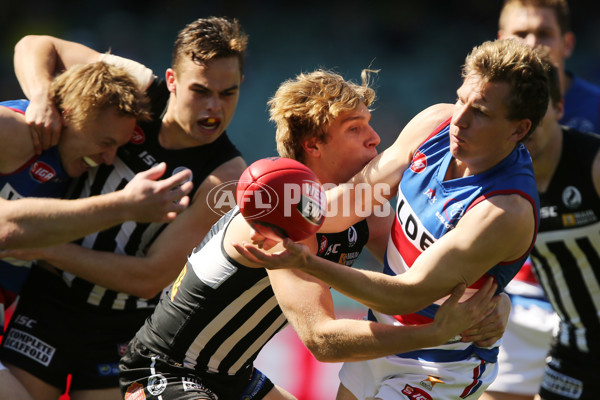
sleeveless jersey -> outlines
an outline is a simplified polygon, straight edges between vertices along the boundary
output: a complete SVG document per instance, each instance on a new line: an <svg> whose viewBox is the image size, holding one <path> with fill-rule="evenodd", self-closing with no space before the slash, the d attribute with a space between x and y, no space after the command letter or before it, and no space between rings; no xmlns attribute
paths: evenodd
<svg viewBox="0 0 600 400"><path fill-rule="evenodd" d="M561 124L569 126L583 132L592 132L600 134L600 87L571 74L572 83L568 90L564 96L564 114L560 121Z"/></svg>
<svg viewBox="0 0 600 400"><path fill-rule="evenodd" d="M0 197L9 200L14 200L27 197L59 198L64 195L69 179L62 167L57 146L49 149L38 156L34 156L13 173L7 174L0 174ZM0 260L0 286L18 294L29 272L28 268L22 268L28 266L32 263L6 258ZM16 112L23 114L29 104L29 100L16 100L0 102L0 106L12 109Z"/></svg>
<svg viewBox="0 0 600 400"><path fill-rule="evenodd" d="M540 283L553 307L560 317L560 329L557 338L563 346L577 351L600 355L600 275L600 199L595 189L592 174L593 161L600 148L600 138L590 133L582 133L564 126L563 131L563 147L559 163L546 192L540 194L541 205L540 226L536 242L530 256Z"/></svg>
<svg viewBox="0 0 600 400"><path fill-rule="evenodd" d="M570 73L568 73L572 79L571 85L564 96L564 114L560 121L561 125L566 125L579 131L586 132L592 132L600 134L600 87L582 79ZM546 309L550 309L550 305L541 287L538 282L529 258L515 277L506 291L510 295L514 302L528 304L533 303Z"/></svg>
<svg viewBox="0 0 600 400"><path fill-rule="evenodd" d="M449 132L450 120L446 120L418 149L413 157L410 167L404 173L399 186L396 214L384 262L384 272L390 275L401 274L409 269L419 255L438 239L456 226L462 216L478 203L494 195L518 194L530 201L535 210L536 228L539 208L539 203L531 161L529 154L523 145L518 145L507 157L494 167L480 174L445 181L447 169L452 159L449 149ZM441 352L422 350L401 355L401 357L435 357L435 361L453 361L463 359L476 352L483 360L495 362L497 348L487 351L468 343L453 342L437 348L449 351ZM439 305L433 304L415 314L391 316L369 310L369 316L371 320L392 324L399 322L406 324L430 323ZM489 270L485 276L494 276L498 284L498 291L502 290L519 269L527 257L528 251L518 259L498 264ZM481 285L484 276L470 287L476 288Z"/></svg>
<svg viewBox="0 0 600 400"><path fill-rule="evenodd" d="M137 339L155 353L164 355L166 360L198 371L233 375L250 367L261 348L288 323L275 298L266 269L245 267L229 257L223 247L223 237L227 226L240 210L236 207L218 221L202 243L195 249L181 273L145 324L136 335ZM322 235L328 243L338 249L337 253L330 252L328 259L354 261L341 255L347 249L360 252L368 239L368 228L364 221L341 233Z"/></svg>
<svg viewBox="0 0 600 400"><path fill-rule="evenodd" d="M194 186L188 197L193 198L195 191L210 173L220 165L241 155L224 132L215 142L202 146L173 150L164 149L157 140L162 122L162 117L167 107L169 93L163 80L159 84L155 81L147 91L152 103L152 121L140 123L130 141L119 149L113 165L102 165L77 181L72 190L71 198L85 197L107 193L122 189L136 174L162 162L166 162L168 168L163 177L170 176L184 169L191 169ZM144 256L154 240L165 227L166 223L138 223L129 221L120 225L88 236L77 242L84 247L100 251L105 251L134 256ZM158 301L158 296L149 300L113 291L92 283L67 272L62 272L63 278L77 297L92 305L108 309L122 309L153 308Z"/></svg>

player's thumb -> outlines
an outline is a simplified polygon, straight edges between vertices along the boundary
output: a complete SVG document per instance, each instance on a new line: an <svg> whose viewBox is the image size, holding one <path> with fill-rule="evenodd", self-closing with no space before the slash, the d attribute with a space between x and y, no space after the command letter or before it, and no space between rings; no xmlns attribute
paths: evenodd
<svg viewBox="0 0 600 400"><path fill-rule="evenodd" d="M166 169L166 162L162 162L154 166L143 172L142 173L145 178L155 180L159 179L165 173Z"/></svg>
<svg viewBox="0 0 600 400"><path fill-rule="evenodd" d="M458 303L458 302L465 292L467 286L463 283L459 283L452 291L451 296L448 300L453 302Z"/></svg>

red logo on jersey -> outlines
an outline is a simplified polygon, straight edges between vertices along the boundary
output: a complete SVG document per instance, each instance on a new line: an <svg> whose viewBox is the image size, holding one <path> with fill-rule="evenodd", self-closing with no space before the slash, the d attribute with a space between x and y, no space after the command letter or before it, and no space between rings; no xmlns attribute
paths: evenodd
<svg viewBox="0 0 600 400"><path fill-rule="evenodd" d="M404 390L403 388L402 393L408 397L408 398L416 400L432 400L432 398L428 393L423 390L422 389L413 387L407 384L406 384Z"/></svg>
<svg viewBox="0 0 600 400"><path fill-rule="evenodd" d="M327 238L324 236L322 236L319 248L318 254L322 254L327 248L328 244Z"/></svg>
<svg viewBox="0 0 600 400"><path fill-rule="evenodd" d="M145 140L145 135L142 129L137 125L136 125L131 137L130 142L134 144L142 144Z"/></svg>
<svg viewBox="0 0 600 400"><path fill-rule="evenodd" d="M427 166L427 156L419 151L417 151L413 156L410 169L415 173L419 173L423 171Z"/></svg>
<svg viewBox="0 0 600 400"><path fill-rule="evenodd" d="M33 179L43 183L47 182L55 177L56 173L54 169L49 165L41 161L37 161L31 166L30 170L30 174Z"/></svg>

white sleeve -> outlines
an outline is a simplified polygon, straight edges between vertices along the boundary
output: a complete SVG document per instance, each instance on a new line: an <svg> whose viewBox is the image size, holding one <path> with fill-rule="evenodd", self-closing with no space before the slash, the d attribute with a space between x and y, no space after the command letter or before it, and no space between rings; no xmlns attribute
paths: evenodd
<svg viewBox="0 0 600 400"><path fill-rule="evenodd" d="M100 55L99 61L109 64L124 68L138 82L139 86L142 90L146 90L156 77L151 69L148 68L142 64L135 61L111 54L105 53Z"/></svg>

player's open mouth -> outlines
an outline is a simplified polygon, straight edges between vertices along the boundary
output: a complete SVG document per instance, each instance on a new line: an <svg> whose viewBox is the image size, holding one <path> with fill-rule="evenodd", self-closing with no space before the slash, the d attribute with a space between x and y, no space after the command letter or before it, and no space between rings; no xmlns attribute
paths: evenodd
<svg viewBox="0 0 600 400"><path fill-rule="evenodd" d="M204 118L206 119L202 119L197 123L204 129L209 130L213 130L217 129L220 124L220 120L215 118Z"/></svg>
<svg viewBox="0 0 600 400"><path fill-rule="evenodd" d="M92 168L96 167L100 164L97 163L89 157L85 156L83 158L84 163L88 166Z"/></svg>

